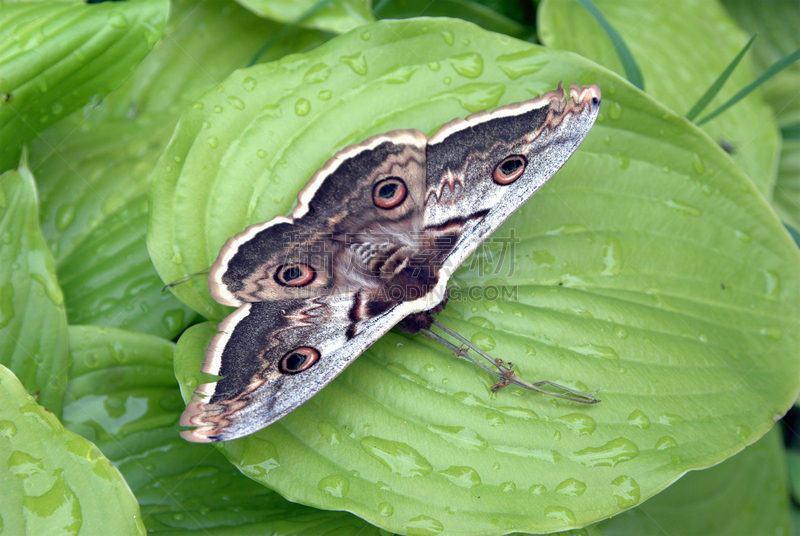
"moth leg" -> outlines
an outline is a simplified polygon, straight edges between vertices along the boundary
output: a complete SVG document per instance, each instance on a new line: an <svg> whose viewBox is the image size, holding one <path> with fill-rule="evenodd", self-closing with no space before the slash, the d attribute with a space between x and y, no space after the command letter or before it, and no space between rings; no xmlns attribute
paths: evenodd
<svg viewBox="0 0 800 536"><path fill-rule="evenodd" d="M516 385L548 395L586 404L595 404L602 400L594 398L599 389L587 394L547 380L531 383L515 375L512 369L513 364L497 358L493 358L466 339L437 320L433 319L431 323L462 343L462 348L457 348L446 340L427 329L419 330L425 335L439 342L449 349L454 351L454 355L466 358L483 369L501 378L491 389L494 392L512 383ZM473 358L463 346L476 351L481 356L497 367L498 371L491 369L482 363ZM541 388L545 385L564 391L563 393Z"/></svg>

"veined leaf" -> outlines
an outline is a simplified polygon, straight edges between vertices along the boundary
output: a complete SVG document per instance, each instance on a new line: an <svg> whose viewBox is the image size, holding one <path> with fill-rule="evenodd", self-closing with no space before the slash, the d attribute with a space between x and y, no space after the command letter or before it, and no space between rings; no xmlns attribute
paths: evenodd
<svg viewBox="0 0 800 536"><path fill-rule="evenodd" d="M56 415L60 416L70 358L66 331L67 327L63 294L58 281L52 256L48 250L39 227L36 184L24 158L18 168L0 175L0 303L0 363L10 368L21 380L28 392L34 395L38 402Z"/></svg>
<svg viewBox="0 0 800 536"><path fill-rule="evenodd" d="M624 0L594 0L597 6L620 33L636 58L647 82L647 92L676 112L683 114L695 104L747 42L749 37L739 28L717 2L653 2L636 6L649 6L645 9L631 9L631 4ZM732 145L735 149L732 158L750 178L765 197L770 200L776 173L776 164L779 147L779 137L772 111L756 93L744 99L728 112L703 125L703 130L718 143ZM624 72L609 40L577 2L544 0L540 5L538 23L540 37L546 45L576 52L616 72ZM755 79L752 68L746 63L739 66L706 109L714 110Z"/></svg>
<svg viewBox="0 0 800 536"><path fill-rule="evenodd" d="M0 364L0 435L3 439L3 447L0 451L0 461L5 469L0 474L4 498L0 505L3 533L16 535L68 534L79 535L108 534L109 530L119 534L140 535L146 534L135 498L120 473L92 443L64 428L56 417L33 400L10 370Z"/></svg>
<svg viewBox="0 0 800 536"><path fill-rule="evenodd" d="M37 133L73 112L94 98L102 97L122 82L156 43L166 20L169 3L165 0L141 0L137 2L89 4L81 2L3 2L3 15L0 21L0 62L3 68L0 83L0 119L3 141L0 151L0 172L13 168L18 162L22 143L32 140Z"/></svg>
<svg viewBox="0 0 800 536"><path fill-rule="evenodd" d="M457 272L450 290L462 289L441 315L443 322L498 356L512 361L526 380L547 379L584 390L602 387L602 403L588 408L511 388L492 395L494 379L424 338L389 333L310 402L258 434L222 445L225 453L245 474L279 491L288 499L322 508L351 511L384 529L406 533L434 532L503 534L514 531L550 532L585 525L647 500L688 471L714 465L760 438L791 405L800 386L800 303L800 255L775 216L748 179L704 132L612 73L576 55L519 42L455 20L425 19L372 24L330 41L314 51L236 72L186 112L153 175L148 245L157 260L177 246L184 263L155 263L166 281L209 267L226 239L249 225L287 212L301 186L335 151L375 134L401 128L418 128L430 135L454 117L526 99L556 87L559 80L599 84L605 96L600 118L585 142L563 169ZM176 369L186 397L200 380L199 365L216 326L205 323L186 332L177 346ZM176 287L176 295L215 321L230 311L212 302L201 280ZM499 254L514 233L514 251ZM230 106L231 95L241 100L242 106Z"/></svg>

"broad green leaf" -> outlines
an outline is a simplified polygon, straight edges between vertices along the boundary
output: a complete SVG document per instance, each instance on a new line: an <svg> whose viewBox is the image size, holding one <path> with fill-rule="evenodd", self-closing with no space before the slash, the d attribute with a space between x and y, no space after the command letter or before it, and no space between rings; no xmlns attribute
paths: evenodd
<svg viewBox="0 0 800 536"><path fill-rule="evenodd" d="M785 479L787 467L780 424L760 440L724 462L709 469L688 473L669 488L638 507L597 525L607 536L628 535L642 536L671 534L707 536L790 534L788 509L789 497Z"/></svg>
<svg viewBox="0 0 800 536"><path fill-rule="evenodd" d="M757 2L744 2L737 0L722 0L723 5L740 26L750 33L758 32L759 36L754 46L753 62L758 75L771 65L800 48L800 10L796 0L769 0ZM800 112L800 94L797 89L800 85L800 62L796 62L767 82L763 86L764 99L775 111L780 125L796 123Z"/></svg>
<svg viewBox="0 0 800 536"><path fill-rule="evenodd" d="M333 530L342 535L376 535L378 530L348 513L320 511L288 502L272 491L245 477L213 447L188 443L180 438L177 422L183 405L173 371L172 358L174 344L156 337L116 329L91 326L70 326L70 342L75 358L68 387L64 418L67 428L92 440L115 463L130 485L140 504L144 523L150 535L192 531L206 535L229 534L298 534L312 536Z"/></svg>
<svg viewBox="0 0 800 536"><path fill-rule="evenodd" d="M782 220L796 229L800 229L800 139L785 139L782 144L777 181L774 188L772 205Z"/></svg>
<svg viewBox="0 0 800 536"><path fill-rule="evenodd" d="M238 0L239 3L257 15L285 23L297 22L304 27L328 31L336 33L342 33L375 20L370 8L371 4L370 0Z"/></svg>
<svg viewBox="0 0 800 536"><path fill-rule="evenodd" d="M93 444L65 428L53 414L35 402L11 371L0 364L0 433L3 443L0 455L3 470L0 474L3 496L0 506L3 533L16 536L55 534L67 534L79 536L117 534L144 535L145 531L134 496L120 473Z"/></svg>
<svg viewBox="0 0 800 536"><path fill-rule="evenodd" d="M60 416L70 358L67 335L67 323L64 305L64 295L59 285L53 260L46 246L38 221L37 194L33 176L24 158L18 169L0 174L0 289L0 363L10 368L20 379L28 392L34 395L38 402L56 415Z"/></svg>
<svg viewBox="0 0 800 536"><path fill-rule="evenodd" d="M624 0L595 0L596 5L609 21L624 37L639 65L647 82L647 92L676 112L684 114L695 104L747 42L750 36L743 32L715 0L692 3L647 1L633 4ZM734 146L733 159L751 179L765 198L770 198L776 173L775 165L779 149L779 137L772 111L757 94L752 94L725 113L701 127L716 142ZM549 46L570 50L593 60L618 73L623 72L609 39L590 15L576 1L556 1L544 0L539 7L537 23L541 41ZM711 112L756 78L748 61L743 61L732 74L725 85L706 108Z"/></svg>
<svg viewBox="0 0 800 536"><path fill-rule="evenodd" d="M72 116L47 131L33 143L33 165L36 169L42 196L43 231L55 255L71 322L118 327L173 339L192 321L194 314L170 294L162 292L164 284L155 271L145 245L148 176L171 135L181 112L190 102L239 67L245 66L266 37L281 28L278 24L258 18L234 2L176 2L165 30L166 39L145 59L130 79L97 107ZM280 55L321 41L318 32L303 31L291 41L278 42L270 53Z"/></svg>
<svg viewBox="0 0 800 536"><path fill-rule="evenodd" d="M418 128L430 135L454 117L526 99L564 82L599 83L605 96L599 120L579 150L557 175L457 272L450 292L460 289L439 319L497 356L512 360L526 380L546 379L585 390L602 387L602 403L586 407L511 388L491 394L494 379L425 338L389 333L311 401L266 430L223 446L223 451L245 473L294 501L327 509L348 510L382 528L403 533L434 532L496 534L518 531L550 532L585 525L641 503L689 471L714 465L760 438L791 405L800 386L800 303L800 254L767 204L737 166L704 132L604 68L567 52L541 48L447 18L376 23L336 38L311 52L233 73L217 91L203 96L184 116L153 174L148 244L155 260L179 251L183 264L155 262L165 281L208 268L226 239L249 225L287 212L302 185L335 151L372 135L400 128ZM199 365L215 327L211 323L178 347L176 370L183 386L200 383ZM216 321L231 310L214 304L202 280L175 287L176 296ZM515 248L501 255L504 242ZM230 106L230 95L244 106Z"/></svg>
<svg viewBox="0 0 800 536"><path fill-rule="evenodd" d="M32 140L37 133L67 116L91 100L101 98L122 82L156 43L165 24L169 3L165 0L140 0L136 2L88 4L81 2L3 2L0 23L0 59L3 68L0 83L0 121L3 143L0 149L0 172L13 168L19 160L21 144Z"/></svg>
<svg viewBox="0 0 800 536"><path fill-rule="evenodd" d="M497 11L504 6L496 5L490 7L474 0L441 0L434 2L427 0L386 0L374 5L375 15L381 19L398 19L418 17L441 17L446 16L471 22L478 25L487 30L508 35L522 39L535 38L535 27L527 26ZM517 10L509 13L522 17L517 4Z"/></svg>

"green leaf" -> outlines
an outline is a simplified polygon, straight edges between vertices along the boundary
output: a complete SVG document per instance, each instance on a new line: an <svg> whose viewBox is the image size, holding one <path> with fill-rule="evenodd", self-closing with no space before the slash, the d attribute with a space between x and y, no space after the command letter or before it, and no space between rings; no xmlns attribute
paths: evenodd
<svg viewBox="0 0 800 536"><path fill-rule="evenodd" d="M13 168L19 160L21 144L30 141L41 131L90 101L108 93L129 76L135 67L156 43L166 20L169 3L165 0L141 0L137 2L89 4L81 2L4 2L0 30L0 60L3 70L0 86L0 120L3 142L0 152L0 172Z"/></svg>
<svg viewBox="0 0 800 536"><path fill-rule="evenodd" d="M144 535L145 531L134 496L119 472L92 443L65 429L54 415L34 401L9 369L0 365L0 435L3 439L3 447L0 451L0 462L4 468L0 475L3 492L0 514L4 534L22 535L63 534L83 535L108 534L110 526L117 534Z"/></svg>
<svg viewBox="0 0 800 536"><path fill-rule="evenodd" d="M21 380L27 391L35 396L38 402L56 415L60 416L70 357L67 342L67 324L64 306L64 296L57 279L55 267L42 235L37 216L37 194L33 176L24 158L18 169L0 174L0 288L0 363L10 368Z"/></svg>
<svg viewBox="0 0 800 536"><path fill-rule="evenodd" d="M800 48L799 48L769 67L765 72L749 85L742 89L725 103L715 110L697 122L698 125L702 125L721 114L761 86L765 82L781 71L800 60Z"/></svg>
<svg viewBox="0 0 800 536"><path fill-rule="evenodd" d="M630 83L640 89L644 90L644 80L640 69L636 61L619 33L597 8L591 0L576 0L600 25L612 43L618 58Z"/></svg>
<svg viewBox="0 0 800 536"><path fill-rule="evenodd" d="M266 17L279 22L290 23L297 20L298 24L304 27L339 33L345 32L361 25L367 24L375 20L370 8L371 1L366 0L238 0L240 4L259 16Z"/></svg>
<svg viewBox="0 0 800 536"><path fill-rule="evenodd" d="M265 37L278 31L279 24L259 18L234 3L176 3L165 31L166 39L142 63L130 79L95 108L74 115L51 128L33 143L32 165L36 168L42 199L42 228L56 258L71 323L113 326L174 339L196 316L170 294L162 292L164 285L154 269L145 245L148 177L170 137L184 107L238 67L244 66ZM320 42L319 32L303 31L291 41L280 41L271 53L280 55Z"/></svg>
<svg viewBox="0 0 800 536"><path fill-rule="evenodd" d="M485 108L522 101L564 82L599 83L605 96L599 120L579 150L557 175L457 272L450 290L476 288L451 300L439 319L496 356L512 360L523 379L553 381L583 390L602 388L602 403L588 407L510 388L491 394L494 379L424 337L389 333L312 400L266 430L223 446L224 453L245 473L291 500L327 509L348 510L382 528L403 533L432 532L502 534L513 531L549 532L582 526L634 506L659 492L687 471L714 465L760 438L791 405L800 386L800 303L800 254L753 185L705 133L614 74L576 55L523 43L449 18L376 23L336 38L309 53L235 72L184 115L153 176L148 244L156 260L177 248L184 263L155 263L166 281L209 267L225 240L250 224L287 213L304 182L337 150L375 134L401 128L418 128L431 135L445 122ZM187 392L201 381L199 367L215 325L206 323L184 334L176 352L176 373ZM214 304L202 280L175 287L177 296L216 321L231 310ZM512 235L520 240L499 264L500 248ZM240 97L242 110L229 105L227 95Z"/></svg>
<svg viewBox="0 0 800 536"><path fill-rule="evenodd" d="M775 186L772 204L778 214L785 223L792 225L796 229L800 229L800 139L784 140L780 156L778 177Z"/></svg>
<svg viewBox="0 0 800 536"><path fill-rule="evenodd" d="M749 38L731 19L717 2L666 2L650 5L630 3L624 0L596 0L597 7L622 35L636 58L648 83L648 93L676 112L683 113L695 103L742 48ZM732 144L736 149L731 157L750 178L765 197L770 198L776 174L776 165L780 142L772 111L757 94L752 94L726 113L701 127L717 143ZM577 2L544 0L540 5L538 24L540 37L546 45L573 51L619 73L624 72L609 40L597 27L596 23ZM740 65L710 104L712 110L725 103L741 88L753 81L753 70L746 64Z"/></svg>
<svg viewBox="0 0 800 536"><path fill-rule="evenodd" d="M515 20L479 2L472 0L439 0L435 2L428 0L387 0L374 5L374 12L380 19L400 19L418 17L439 17L446 16L472 22L487 30L508 35L522 39L535 38L535 30L533 26L526 26ZM522 13L514 13L521 17ZM498 8L503 6L492 6Z"/></svg>
<svg viewBox="0 0 800 536"><path fill-rule="evenodd" d="M143 520L149 535L193 531L207 535L224 534L299 534L312 536L333 530L342 535L378 535L377 529L345 512L324 512L288 502L272 491L245 477L213 447L188 443L179 437L177 423L183 404L175 380L172 363L173 344L157 337L108 328L89 326L70 326L70 342L75 358L68 386L64 420L69 429L91 439L115 463L130 485L140 504Z"/></svg>
<svg viewBox="0 0 800 536"><path fill-rule="evenodd" d="M724 6L737 23L749 33L760 33L753 50L753 62L757 73L763 72L770 66L800 48L800 34L797 30L800 25L800 12L796 0L768 0L757 2L743 2L739 0L721 0ZM773 109L781 126L796 122L800 111L800 95L797 90L800 85L800 63L795 63L771 79L760 88L765 100Z"/></svg>
<svg viewBox="0 0 800 536"><path fill-rule="evenodd" d="M758 35L754 34L753 36L715 81L686 115L687 119L694 121L697 117L713 99L727 80L751 46Z"/></svg>
<svg viewBox="0 0 800 536"><path fill-rule="evenodd" d="M790 522L788 514L789 497L785 479L787 467L780 424L760 440L724 462L711 468L686 474L676 483L639 507L597 524L598 528L608 536L634 535L639 536L678 534L685 536L714 536L752 534L790 534Z"/></svg>

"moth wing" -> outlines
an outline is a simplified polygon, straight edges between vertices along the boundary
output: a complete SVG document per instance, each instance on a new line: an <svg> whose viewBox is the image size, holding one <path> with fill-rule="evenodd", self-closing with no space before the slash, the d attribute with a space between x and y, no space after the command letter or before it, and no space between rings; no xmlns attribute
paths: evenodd
<svg viewBox="0 0 800 536"><path fill-rule="evenodd" d="M601 97L598 85L585 87L571 86L569 98L559 83L559 88L534 99L498 108L490 113L484 111L447 123L429 140L426 153L427 183L423 230L433 236L431 242L446 251L441 274L443 281L506 219L551 178L569 158L591 129L599 111Z"/></svg>
<svg viewBox="0 0 800 536"><path fill-rule="evenodd" d="M200 385L180 418L180 425L197 427L180 433L185 439L194 442L212 442L232 440L252 433L271 424L307 401L338 375L367 348L410 312L407 304L397 303L377 314L372 310L370 291L363 291L304 299L250 303L242 306L219 324L219 332L210 342L201 371L222 376L217 382Z"/></svg>
<svg viewBox="0 0 800 536"><path fill-rule="evenodd" d="M409 242L421 228L423 216L423 198L426 185L425 166L426 136L418 130L399 130L375 136L340 151L318 170L301 191L291 217L280 216L266 222L252 225L226 242L211 269L208 278L211 295L219 303L236 307L251 302L288 299L353 291L369 285L370 273L365 267L365 257L370 250L366 246L357 251L352 244L371 244L399 240ZM379 206L374 198L376 189L387 181L392 182L403 195L391 200L391 206ZM302 285L283 284L280 275L289 267Z"/></svg>

